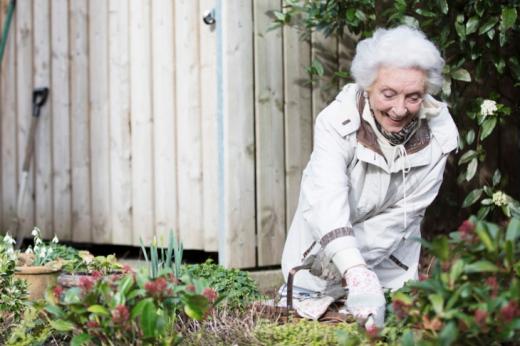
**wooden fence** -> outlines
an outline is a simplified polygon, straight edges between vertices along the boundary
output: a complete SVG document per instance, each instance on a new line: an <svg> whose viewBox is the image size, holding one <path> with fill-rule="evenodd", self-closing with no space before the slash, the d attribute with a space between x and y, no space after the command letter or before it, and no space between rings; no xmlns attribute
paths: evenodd
<svg viewBox="0 0 520 346"><path fill-rule="evenodd" d="M32 109L32 89L48 85L51 94L39 121L25 207L22 217L22 229L29 230L36 225L49 237L56 233L59 238L80 242L138 245L141 238L146 244L156 235L163 239L168 230L174 229L187 248L219 252L220 262L228 266L253 267L279 264L286 233L297 203L301 173L309 157L312 144L312 126L315 116L336 93L339 82L331 79L323 85L301 87L309 77L306 68L317 55L327 62L326 72L347 66L353 50L350 41L312 36L312 45L291 28L272 28L272 10L281 9L281 0L18 0L1 69L0 94L0 223L2 231L8 230L15 215L21 169ZM202 12L215 10L216 25L205 25L202 21ZM328 57L322 57L323 47L338 53ZM2 26L8 1L2 0Z"/></svg>

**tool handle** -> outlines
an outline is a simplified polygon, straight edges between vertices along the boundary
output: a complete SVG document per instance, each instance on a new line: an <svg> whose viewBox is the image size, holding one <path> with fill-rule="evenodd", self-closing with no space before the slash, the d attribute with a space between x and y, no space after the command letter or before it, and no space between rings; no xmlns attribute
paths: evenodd
<svg viewBox="0 0 520 346"><path fill-rule="evenodd" d="M35 117L39 117L40 113L40 109L46 102L48 97L49 89L48 87L43 87L39 88L35 88L33 92L33 116Z"/></svg>

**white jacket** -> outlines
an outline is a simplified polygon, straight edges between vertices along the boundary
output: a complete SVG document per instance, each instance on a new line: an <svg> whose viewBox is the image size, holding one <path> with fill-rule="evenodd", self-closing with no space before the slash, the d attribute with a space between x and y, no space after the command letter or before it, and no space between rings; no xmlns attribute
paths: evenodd
<svg viewBox="0 0 520 346"><path fill-rule="evenodd" d="M360 98L360 88L355 84L347 84L335 100L318 115L315 126L313 153L303 173L298 206L286 240L282 260L282 270L286 280L289 270L303 263L304 257L317 253L321 245L327 258L331 259L341 273L356 265L365 264L376 272L383 286L394 289L402 286L406 280L416 278L420 252L420 244L415 238L420 237L420 226L425 210L435 198L441 184L448 154L458 147L458 132L445 104L428 95L423 102L421 116L425 118L414 135L405 145L406 155L396 155L394 162L387 163L377 141L376 135L368 123L362 119L358 109L363 109L364 99ZM332 284L302 270L295 277L294 285L314 291L323 291ZM369 107L364 107L364 111L371 117Z"/></svg>

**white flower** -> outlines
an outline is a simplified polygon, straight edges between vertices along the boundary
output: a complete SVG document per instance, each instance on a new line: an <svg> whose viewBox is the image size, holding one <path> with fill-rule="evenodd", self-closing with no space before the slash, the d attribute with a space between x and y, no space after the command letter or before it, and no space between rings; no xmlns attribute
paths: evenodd
<svg viewBox="0 0 520 346"><path fill-rule="evenodd" d="M39 237L40 232L39 228L35 227L31 233L33 236L34 237Z"/></svg>
<svg viewBox="0 0 520 346"><path fill-rule="evenodd" d="M59 241L58 236L57 238L56 234L52 240L52 244L53 243L57 244Z"/></svg>
<svg viewBox="0 0 520 346"><path fill-rule="evenodd" d="M11 245L14 245L16 243L15 239L12 238L8 232L4 237L3 239L4 243Z"/></svg>
<svg viewBox="0 0 520 346"><path fill-rule="evenodd" d="M29 253L27 254L32 253L33 253L33 251L31 247L29 246L25 251L25 253Z"/></svg>
<svg viewBox="0 0 520 346"><path fill-rule="evenodd" d="M37 246L43 243L43 241L39 238L37 238L34 240L35 246Z"/></svg>
<svg viewBox="0 0 520 346"><path fill-rule="evenodd" d="M46 248L42 247L38 253L38 257L45 257L46 253Z"/></svg>
<svg viewBox="0 0 520 346"><path fill-rule="evenodd" d="M487 99L483 101L481 105L480 110L481 115L485 116L489 116L494 114L497 110L497 106L496 101Z"/></svg>
<svg viewBox="0 0 520 346"><path fill-rule="evenodd" d="M507 204L508 202L508 196L504 193L502 191L498 191L493 194L492 199L494 204L499 207Z"/></svg>

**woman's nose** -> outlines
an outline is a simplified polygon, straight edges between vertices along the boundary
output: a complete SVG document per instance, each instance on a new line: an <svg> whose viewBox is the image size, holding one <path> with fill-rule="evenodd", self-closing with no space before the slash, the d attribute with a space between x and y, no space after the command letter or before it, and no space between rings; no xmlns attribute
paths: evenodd
<svg viewBox="0 0 520 346"><path fill-rule="evenodd" d="M407 110L404 99L398 99L400 100L396 100L392 107L392 112L397 116L402 116L406 115L407 111Z"/></svg>

